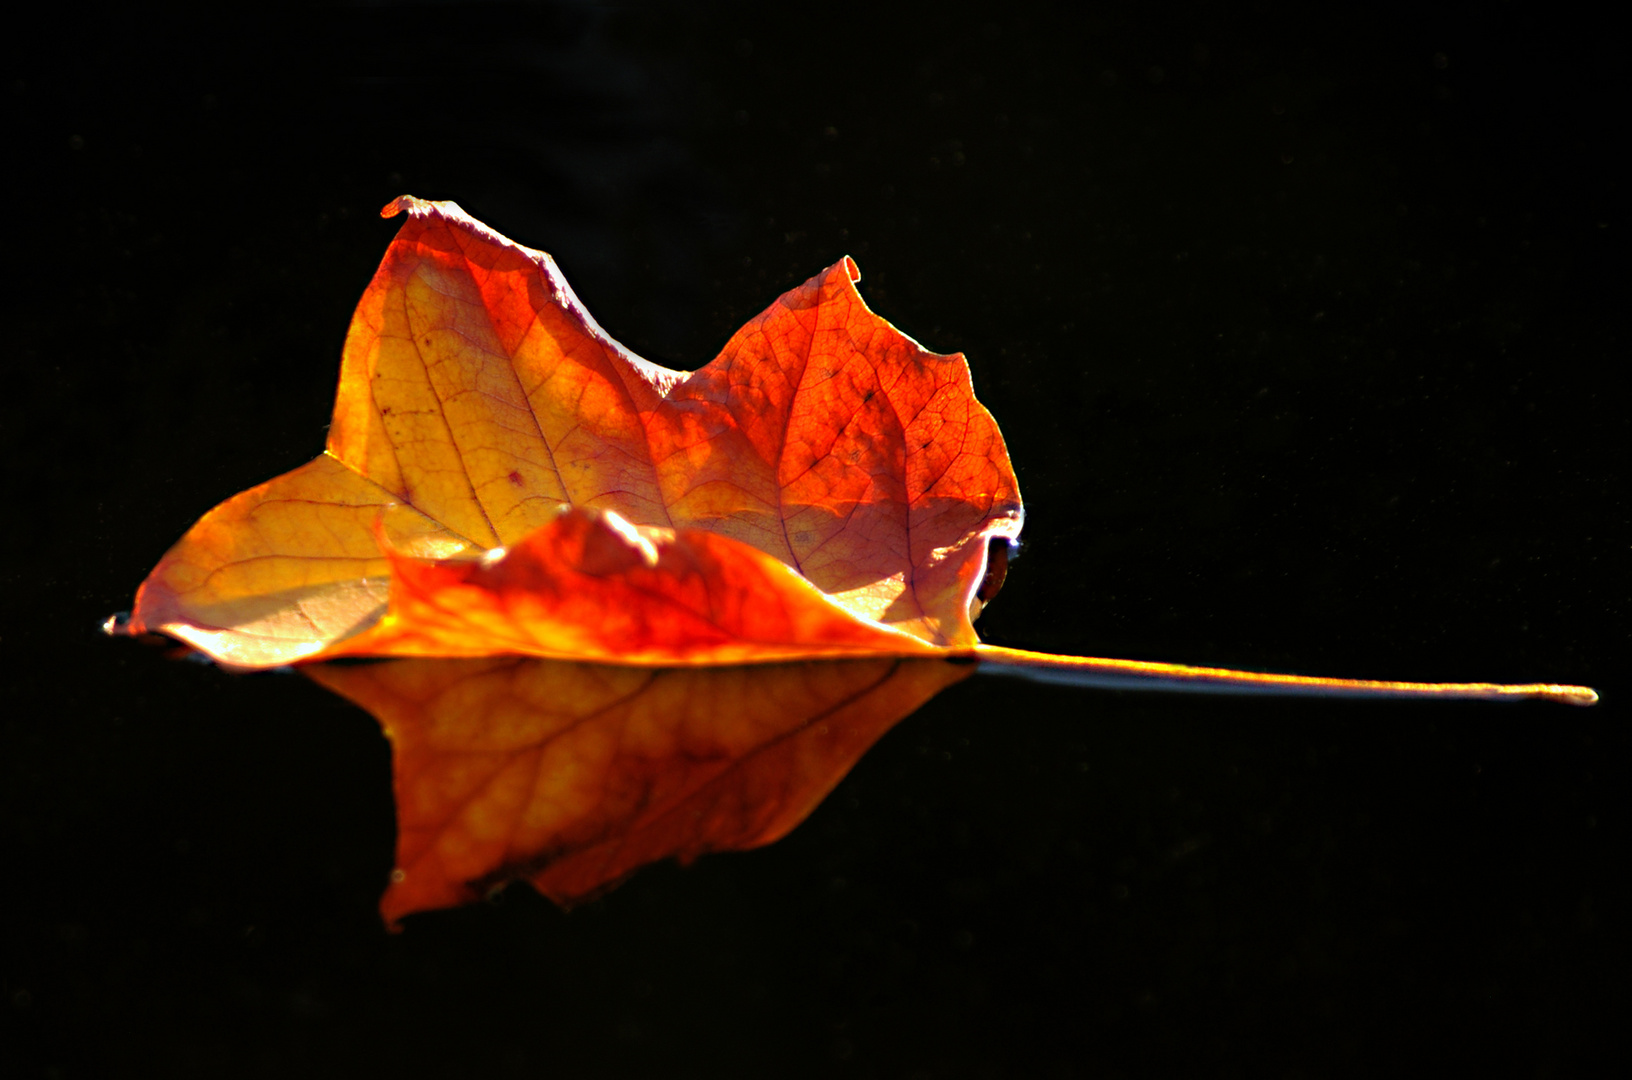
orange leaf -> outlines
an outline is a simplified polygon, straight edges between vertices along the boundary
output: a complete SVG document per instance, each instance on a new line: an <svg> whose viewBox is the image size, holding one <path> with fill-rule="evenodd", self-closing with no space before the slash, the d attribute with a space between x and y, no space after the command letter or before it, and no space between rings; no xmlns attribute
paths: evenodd
<svg viewBox="0 0 1632 1080"><path fill-rule="evenodd" d="M339 391L325 456L212 510L170 551L139 592L132 624L182 639L218 660L247 668L304 660L379 617L388 570L370 530L383 508L395 507L387 527L417 555L443 556L513 544L569 506L615 511L635 525L711 531L773 555L853 612L937 644L974 645L969 610L990 538L1017 536L1022 515L1017 487L997 425L974 398L964 358L931 354L867 309L854 288L860 274L847 258L785 295L736 334L712 363L690 375L648 364L614 343L586 312L549 257L502 238L452 205L402 197L382 212L409 215L357 309L345 346Z"/></svg>
<svg viewBox="0 0 1632 1080"><path fill-rule="evenodd" d="M357 309L345 346L339 391L325 455L214 508L169 551L141 587L127 631L168 633L227 665L256 669L291 663L376 714L392 741L399 820L397 869L381 907L387 918L466 901L518 877L565 904L596 893L648 861L767 844L798 823L882 733L941 689L981 668L1089 684L1395 695L1593 698L1583 687L1386 683L1257 674L1132 661L1050 656L980 644L971 622L1001 584L1007 545L1021 528L1020 497L999 429L974 395L963 357L931 354L864 307L849 258L793 289L737 333L713 362L689 376L632 357L591 320L548 256L503 239L456 207L401 197L382 212L409 215Z"/></svg>

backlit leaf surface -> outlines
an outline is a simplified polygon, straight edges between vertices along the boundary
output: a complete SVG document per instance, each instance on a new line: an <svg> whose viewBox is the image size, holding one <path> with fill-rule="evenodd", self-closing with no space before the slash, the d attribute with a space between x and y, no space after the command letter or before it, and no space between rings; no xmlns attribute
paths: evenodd
<svg viewBox="0 0 1632 1080"><path fill-rule="evenodd" d="M568 507L614 511L635 526L708 530L770 554L857 615L934 643L967 646L976 642L968 611L990 537L1017 535L1022 517L1017 487L997 425L974 397L964 358L930 353L867 309L854 286L860 274L847 258L786 294L734 335L716 359L691 375L646 363L618 345L589 316L549 257L503 238L452 205L403 197L384 211L409 215L359 305L346 341L336 407L324 456L216 508L171 550L140 590L135 625L172 635L234 666L268 667L308 658L379 617L390 571L372 527L386 507L388 533L411 554L442 557L514 544Z"/></svg>

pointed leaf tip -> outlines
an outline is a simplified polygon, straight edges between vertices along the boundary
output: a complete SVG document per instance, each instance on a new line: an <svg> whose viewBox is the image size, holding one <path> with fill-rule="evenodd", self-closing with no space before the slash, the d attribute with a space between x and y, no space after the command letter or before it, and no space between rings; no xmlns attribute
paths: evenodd
<svg viewBox="0 0 1632 1080"><path fill-rule="evenodd" d="M392 218L402 213L407 212L411 213L415 210L426 205L426 201L405 193L386 204L380 211L380 217L387 219Z"/></svg>

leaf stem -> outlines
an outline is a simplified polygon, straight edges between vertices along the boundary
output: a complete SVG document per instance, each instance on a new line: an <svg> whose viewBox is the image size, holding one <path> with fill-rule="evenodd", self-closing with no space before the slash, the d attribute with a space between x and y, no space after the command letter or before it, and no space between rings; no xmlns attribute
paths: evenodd
<svg viewBox="0 0 1632 1080"><path fill-rule="evenodd" d="M1599 695L1589 687L1552 684L1428 683L1298 676L1154 662L1054 655L982 644L974 649L981 673L1024 677L1043 682L1110 689L1326 697L1425 697L1447 699L1511 700L1537 698L1584 706L1596 703Z"/></svg>

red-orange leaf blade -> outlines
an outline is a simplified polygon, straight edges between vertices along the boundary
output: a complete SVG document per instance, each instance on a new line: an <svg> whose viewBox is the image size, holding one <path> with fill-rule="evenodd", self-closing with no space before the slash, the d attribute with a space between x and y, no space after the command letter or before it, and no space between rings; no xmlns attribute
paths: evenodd
<svg viewBox="0 0 1632 1080"><path fill-rule="evenodd" d="M733 540L700 530L641 530L614 514L573 509L531 534L513 548L487 559L430 562L399 555L392 556L390 610L373 628L328 650L323 656L384 656L469 657L507 654L650 666L735 664L818 658L932 655L938 650L916 637L856 616L771 556Z"/></svg>

